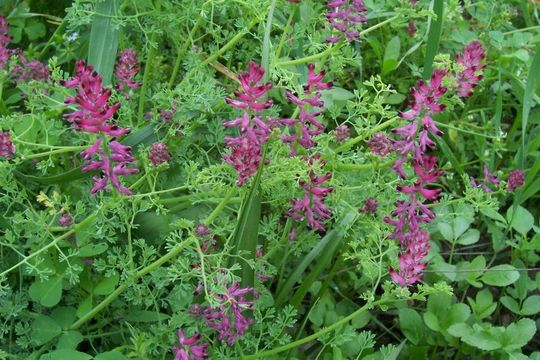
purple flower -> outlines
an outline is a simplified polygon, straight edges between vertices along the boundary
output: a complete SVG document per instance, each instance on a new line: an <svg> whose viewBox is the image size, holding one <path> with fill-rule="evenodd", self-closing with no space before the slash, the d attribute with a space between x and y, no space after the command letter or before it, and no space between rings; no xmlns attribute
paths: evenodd
<svg viewBox="0 0 540 360"><path fill-rule="evenodd" d="M304 196L293 200L292 205L287 214L291 218L298 221L307 220L308 226L315 230L323 232L325 230L325 226L323 220L331 217L332 212L324 203L326 196L333 190L332 187L326 187L320 186L332 176L330 172L321 177L316 176L314 172L310 170L309 177L311 182L300 181L300 185L304 190Z"/></svg>
<svg viewBox="0 0 540 360"><path fill-rule="evenodd" d="M208 226L207 226L204 224L198 224L195 228L195 234L200 237L204 237L208 235L209 235L209 231Z"/></svg>
<svg viewBox="0 0 540 360"><path fill-rule="evenodd" d="M151 163L155 166L166 162L170 159L170 155L166 144L159 142L155 142L157 143L152 144L149 150L149 156Z"/></svg>
<svg viewBox="0 0 540 360"><path fill-rule="evenodd" d="M253 310L254 302L245 298L247 295L258 297L258 293L252 288L240 288L240 283L235 281L227 290L224 294L215 294L214 297L219 303L217 308L208 307L203 311L207 325L219 333L218 337L221 341L225 340L230 347L239 336L243 336L248 327L252 324L253 320L244 316L243 312L247 310Z"/></svg>
<svg viewBox="0 0 540 360"><path fill-rule="evenodd" d="M8 34L8 24L7 19L0 15L0 69L4 68L8 61L10 56L10 52L7 47L11 40L10 36Z"/></svg>
<svg viewBox="0 0 540 360"><path fill-rule="evenodd" d="M334 130L334 134L337 141L342 142L348 138L350 137L350 131L347 125L345 124L341 124Z"/></svg>
<svg viewBox="0 0 540 360"><path fill-rule="evenodd" d="M327 41L333 43L338 41L344 36L348 42L358 39L360 34L357 30L357 25L367 22L366 15L367 9L363 0L331 0L325 4L328 9L326 16L328 22L332 29L336 30L344 35L334 36L327 38Z"/></svg>
<svg viewBox="0 0 540 360"><path fill-rule="evenodd" d="M22 64L16 64L11 71L11 75L14 81L14 82L18 83L22 81L26 82L31 80L44 81L48 79L50 74L48 66L44 64L37 60L32 61L28 61L24 55L21 51L15 51L14 53L18 54L19 60Z"/></svg>
<svg viewBox="0 0 540 360"><path fill-rule="evenodd" d="M260 84L266 70L253 61L248 62L249 71L240 73L238 77L242 90L236 90L234 93L237 99L226 98L227 103L239 109L250 109L257 112L270 108L272 105L272 99L264 99L267 92L272 88L272 84L269 82L262 84Z"/></svg>
<svg viewBox="0 0 540 360"><path fill-rule="evenodd" d="M476 87L479 81L483 78L483 74L479 74L486 66L481 64L485 57L485 51L481 43L477 40L473 41L464 48L462 54L456 54L456 62L465 69L457 73L458 88L457 90L459 97L468 97L473 94L472 89Z"/></svg>
<svg viewBox="0 0 540 360"><path fill-rule="evenodd" d="M60 217L59 216L58 222L59 226L63 227L67 227L71 225L73 221L72 222L72 218L69 213L65 212L64 211Z"/></svg>
<svg viewBox="0 0 540 360"><path fill-rule="evenodd" d="M131 129L123 129L119 128L115 125L109 123L112 118L120 106L118 102L111 106L108 104L111 93L111 89L103 88L101 76L93 70L93 67L85 64L83 60L78 60L76 66L76 75L69 80L63 82L63 85L68 88L73 88L77 90L77 95L65 99L65 104L77 104L81 108L63 116L72 124L74 128L91 133L104 133L110 136L120 136L129 133Z"/></svg>
<svg viewBox="0 0 540 360"><path fill-rule="evenodd" d="M135 50L131 49L126 49L119 54L119 60L116 62L114 74L119 81L116 85L116 88L121 91L125 88L138 88L141 84L134 80L136 75L140 69L138 63L137 54Z"/></svg>
<svg viewBox="0 0 540 360"><path fill-rule="evenodd" d="M392 141L382 132L379 132L374 134L368 142L368 146L371 151L375 154L383 157L387 156L393 149Z"/></svg>
<svg viewBox="0 0 540 360"><path fill-rule="evenodd" d="M480 188L486 192L490 192L492 191L490 187L489 186L490 184L496 186L500 184L500 180L492 173L490 172L488 167L486 163L485 165L484 163L483 168L484 179L478 185L476 180L471 176L470 177L471 185L476 188Z"/></svg>
<svg viewBox="0 0 540 360"><path fill-rule="evenodd" d="M272 99L267 99L262 102L257 101L272 87L271 83L259 84L265 70L254 62L249 62L249 72L242 72L239 77L243 92L239 91L235 91L236 101L227 97L226 102L235 107L244 110L243 115L231 121L227 121L222 125L225 127L238 127L240 134L238 137L225 137L225 145L231 149L230 153L224 156L224 161L232 165L238 173L237 185L240 186L244 184L250 176L257 171L262 160L263 145L267 140L271 132L270 128L265 122L261 116L257 115L252 117L248 112L249 109L258 112L272 106Z"/></svg>
<svg viewBox="0 0 540 360"><path fill-rule="evenodd" d="M307 83L304 87L304 94L303 98L295 95L290 92L285 93L289 100L300 108L300 112L297 119L283 119L282 124L290 127L292 135L285 134L281 136L281 140L290 145L290 155L295 157L296 153L295 145L297 144L307 149L313 148L316 144L313 137L321 134L324 130L324 125L316 119L324 106L324 103L320 100L321 96L319 90L328 89L332 87L332 82L322 82L326 73L323 69L320 73L315 73L315 64L308 64L308 76Z"/></svg>
<svg viewBox="0 0 540 360"><path fill-rule="evenodd" d="M127 195L131 195L132 191L120 183L119 176L124 176L136 173L140 170L128 167L131 163L135 162L135 158L131 155L131 147L123 145L115 141L109 142L109 157L101 147L101 140L97 140L94 144L87 149L81 152L82 158L86 161L86 165L82 167L82 171L86 172L94 170L101 170L101 177L93 176L94 186L91 190L91 193L94 194L102 190L109 191L108 182L121 193Z"/></svg>
<svg viewBox="0 0 540 360"><path fill-rule="evenodd" d="M417 30L416 26L416 22L414 20L410 20L407 27L407 31L409 36L412 37L414 36Z"/></svg>
<svg viewBox="0 0 540 360"><path fill-rule="evenodd" d="M175 355L174 360L204 360L209 358L207 352L208 343L204 343L196 345L196 344L200 339L202 335L198 334L188 338L187 339L182 329L178 329L178 340L181 346L181 347L176 346L172 349Z"/></svg>
<svg viewBox="0 0 540 360"><path fill-rule="evenodd" d="M359 210L362 213L367 213L374 214L377 212L378 206L378 202L375 198L371 197L364 201L364 207Z"/></svg>
<svg viewBox="0 0 540 360"><path fill-rule="evenodd" d="M13 157L15 152L15 148L12 142L9 132L5 131L0 131L0 156L9 159Z"/></svg>
<svg viewBox="0 0 540 360"><path fill-rule="evenodd" d="M429 233L419 228L414 231L409 232L402 247L406 249L404 254L400 255L399 260L399 269L397 270L390 268L390 277L401 286L408 286L420 281L423 275L423 271L428 264L423 260L425 256L427 256L430 246L429 239L430 238Z"/></svg>
<svg viewBox="0 0 540 360"><path fill-rule="evenodd" d="M507 186L507 190L511 192L514 191L523 185L525 181L525 174L522 170L518 169L516 169L511 171L508 177Z"/></svg>

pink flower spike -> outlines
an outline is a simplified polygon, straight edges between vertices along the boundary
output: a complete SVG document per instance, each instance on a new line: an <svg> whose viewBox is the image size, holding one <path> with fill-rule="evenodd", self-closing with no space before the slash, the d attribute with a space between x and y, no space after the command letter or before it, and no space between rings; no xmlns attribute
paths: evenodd
<svg viewBox="0 0 540 360"><path fill-rule="evenodd" d="M115 65L115 69L114 74L118 80L116 88L121 91L125 89L132 88L137 88L141 86L141 84L135 81L135 77L139 70L137 55L136 51L132 49L126 49L120 53L119 58Z"/></svg>
<svg viewBox="0 0 540 360"><path fill-rule="evenodd" d="M12 142L9 132L5 131L0 131L0 156L9 159L13 158L13 157L15 153L15 147ZM0 24L1 26L1 21Z"/></svg>
<svg viewBox="0 0 540 360"><path fill-rule="evenodd" d="M176 346L172 348L175 355L174 360L202 360L209 359L207 352L208 343L204 343L197 345L196 344L200 339L202 335L198 334L188 338L187 339L182 329L179 329L177 333L178 335L178 340L182 348Z"/></svg>
<svg viewBox="0 0 540 360"><path fill-rule="evenodd" d="M511 192L512 192L519 188L524 184L525 180L525 174L522 170L518 169L516 169L511 171L508 177L507 186L507 190Z"/></svg>

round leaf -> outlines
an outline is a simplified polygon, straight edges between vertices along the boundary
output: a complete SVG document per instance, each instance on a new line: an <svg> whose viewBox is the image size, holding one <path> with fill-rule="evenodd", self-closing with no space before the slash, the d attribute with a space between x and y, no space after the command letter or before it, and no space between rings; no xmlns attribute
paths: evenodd
<svg viewBox="0 0 540 360"><path fill-rule="evenodd" d="M502 287L507 286L513 283L519 279L519 272L512 265L506 264L495 266L485 272L481 279L481 281L488 285L497 286Z"/></svg>

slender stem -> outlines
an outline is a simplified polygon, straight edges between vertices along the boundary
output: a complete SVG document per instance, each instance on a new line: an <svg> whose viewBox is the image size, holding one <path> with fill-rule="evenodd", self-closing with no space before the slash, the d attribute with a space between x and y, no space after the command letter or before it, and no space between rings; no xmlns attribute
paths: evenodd
<svg viewBox="0 0 540 360"><path fill-rule="evenodd" d="M461 128L456 127L449 124L447 124L436 121L435 123L439 126L455 130L460 132L469 134L486 138L495 139L497 139L497 137L483 134L471 131Z"/></svg>
<svg viewBox="0 0 540 360"><path fill-rule="evenodd" d="M337 153L339 153L349 149L356 144L364 140L370 136L396 123L401 119L396 117L381 124L377 126L372 129L368 133L360 135L348 141L334 150Z"/></svg>
<svg viewBox="0 0 540 360"><path fill-rule="evenodd" d="M169 89L171 89L173 85L179 70L180 66L182 62L183 54L186 52L190 42L193 38L193 37L200 27L202 23L203 18L199 15L198 19L196 23L190 32L183 45L183 46L179 47L178 50L176 59L172 74L167 87Z"/></svg>
<svg viewBox="0 0 540 360"><path fill-rule="evenodd" d="M37 58L40 60L42 60L52 45L56 36L57 35L63 31L67 25L67 20L64 18L60 24L52 35L49 39L45 46L38 55Z"/></svg>
<svg viewBox="0 0 540 360"><path fill-rule="evenodd" d="M325 334L332 331L342 325L350 321L359 315L376 306L387 303L391 302L391 300L381 300L370 303L367 303L359 309L342 319L329 326L325 327L317 332L313 334L298 340L282 346L275 348L271 350L251 355L243 356L241 359L245 360L263 358L268 356L273 355L292 349L316 339Z"/></svg>
<svg viewBox="0 0 540 360"><path fill-rule="evenodd" d="M228 203L231 198L236 192L236 188L232 188L214 210L207 218L204 222L205 225L210 225L213 221L223 210Z"/></svg>
<svg viewBox="0 0 540 360"><path fill-rule="evenodd" d="M26 159L31 159L49 156L51 155L65 153L79 151L88 148L87 144L86 146L76 146L64 147L60 149L52 150L45 152L38 153L29 155L24 157Z"/></svg>
<svg viewBox="0 0 540 360"><path fill-rule="evenodd" d="M48 249L57 245L57 243L75 233L79 229L92 221L96 218L96 212L95 214L90 215L81 222L73 227L73 228L60 236L54 239L48 244L40 249L25 257L20 261L16 264L11 267L0 273L0 278L12 271L16 269L20 266L26 263L31 259L42 253Z"/></svg>
<svg viewBox="0 0 540 360"><path fill-rule="evenodd" d="M287 23L284 29L279 43L274 56L274 62L276 62L280 55L283 47L285 43L286 36L288 33L291 27L295 12L294 10L291 10L290 13ZM292 4L292 6L296 6L294 5Z"/></svg>
<svg viewBox="0 0 540 360"><path fill-rule="evenodd" d="M330 47L320 53L297 59L279 62L275 65L279 66L283 66L303 64L312 62L319 59L327 56L334 51L338 50L345 45L345 41L340 41L336 46ZM364 35L377 29L399 18L401 15L396 15L375 25L360 32L360 36Z"/></svg>
<svg viewBox="0 0 540 360"><path fill-rule="evenodd" d="M339 164L331 165L332 168L336 170L349 171L359 171L363 170L380 169L390 167L394 162L392 161L390 162L380 163L358 164Z"/></svg>
<svg viewBox="0 0 540 360"><path fill-rule="evenodd" d="M127 285L122 284L96 306L77 321L71 325L70 329L75 330L91 319L98 313L105 308L123 292L127 289ZM152 271L158 268L166 262L175 257L184 249L193 242L193 238L189 238L178 245L165 255L136 273L133 279L135 281Z"/></svg>
<svg viewBox="0 0 540 360"><path fill-rule="evenodd" d="M267 70L264 75L264 81L267 81L269 77L268 64L269 66L269 54L271 42L271 32L274 12L276 4L276 0L272 0L268 13L264 33L262 52L261 66Z"/></svg>
<svg viewBox="0 0 540 360"><path fill-rule="evenodd" d="M148 52L147 57L143 78L141 90L139 95L138 118L138 122L139 124L143 122L144 114L144 108L146 92L149 82L150 72L152 67L156 49L152 44L151 44ZM151 43L153 43L157 42L157 32L153 32L151 39ZM161 6L160 0L156 0L156 11L159 11Z"/></svg>

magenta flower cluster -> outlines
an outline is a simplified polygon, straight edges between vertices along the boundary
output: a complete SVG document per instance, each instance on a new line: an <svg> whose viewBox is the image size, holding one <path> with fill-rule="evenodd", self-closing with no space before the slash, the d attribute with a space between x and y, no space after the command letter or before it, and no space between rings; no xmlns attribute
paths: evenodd
<svg viewBox="0 0 540 360"><path fill-rule="evenodd" d="M518 169L514 169L516 170L511 171L508 177L507 184L507 190L511 192L516 190L522 186L524 184L525 180L525 174L522 170Z"/></svg>
<svg viewBox="0 0 540 360"><path fill-rule="evenodd" d="M443 84L444 78L452 78L450 74L441 69L435 69L430 79L427 83L421 80L417 84L411 91L412 103L409 110L401 113L401 117L409 122L406 125L392 131L397 136L392 145L393 150L398 156L392 167L403 180L407 179L407 174L403 166L408 162L414 171L416 178L414 182L398 186L397 190L408 198L396 203L396 209L384 220L395 228L389 238L398 240L400 245L399 269L390 268L390 274L393 280L402 286L408 286L421 280L424 270L427 265L425 258L429 250L429 233L420 226L430 222L436 217L431 210L425 205L424 201L435 201L442 190L430 188L431 184L435 183L442 174L442 170L438 169L436 157L427 155L428 151L434 149L436 145L432 138L441 136L442 132L438 129L432 116L446 109L441 98L449 91ZM481 76L478 72L483 69L484 50L479 42L475 41L465 47L463 53L457 56L457 61L464 69L460 70L454 78L457 84L456 90L457 96L464 97L472 95L470 89L475 87Z"/></svg>
<svg viewBox="0 0 540 360"><path fill-rule="evenodd" d="M109 100L113 91L109 88L104 88L102 84L102 77L95 71L91 65L86 65L84 61L80 60L76 64L76 72L75 76L68 80L63 82L64 87L76 89L77 92L75 96L66 98L65 103L78 105L79 109L64 116L72 125L76 129L91 133L102 133L113 137L123 135L129 133L131 129L123 129L113 124L111 120L120 106L119 101L109 106Z"/></svg>
<svg viewBox="0 0 540 360"><path fill-rule="evenodd" d="M116 141L112 141L108 144L110 152L108 156L102 148L102 142L99 138L94 144L87 149L81 152L82 158L86 161L86 165L82 167L82 171L86 172L96 170L101 170L102 177L94 176L94 186L91 190L91 193L94 194L102 190L109 191L108 182L121 193L127 195L133 194L130 189L122 185L119 180L119 176L123 176L136 173L140 170L136 168L128 166L136 160L131 153L131 147L122 145Z"/></svg>
<svg viewBox="0 0 540 360"><path fill-rule="evenodd" d="M500 180L492 173L489 170L488 164L484 164L483 169L484 178L478 183L474 177L470 176L471 185L475 188L480 188L485 192L490 192L492 191L489 185L493 185L496 186L500 184Z"/></svg>
<svg viewBox="0 0 540 360"><path fill-rule="evenodd" d="M13 157L15 152L15 148L12 142L9 132L5 131L0 131L0 156L9 159Z"/></svg>
<svg viewBox="0 0 540 360"><path fill-rule="evenodd" d="M11 40L10 36L8 34L8 23L5 17L0 16L0 69L4 68L8 61L10 56L10 52L7 47Z"/></svg>
<svg viewBox="0 0 540 360"><path fill-rule="evenodd" d="M238 336L243 336L248 328L254 321L250 318L246 317L243 313L248 310L253 310L254 305L254 301L246 298L245 296L258 297L258 293L252 288L240 288L240 282L235 282L228 288L224 294L214 294L214 298L220 303L216 308L210 307L205 308L202 313L206 323L209 327L217 331L219 340L224 341L230 346L237 340Z"/></svg>
<svg viewBox="0 0 540 360"><path fill-rule="evenodd" d="M135 77L139 70L137 55L136 51L132 49L127 49L122 51L119 55L119 60L116 62L115 67L114 74L118 80L116 84L116 88L120 91L126 90L130 88L136 88L140 87L140 83L135 81Z"/></svg>
<svg viewBox="0 0 540 360"><path fill-rule="evenodd" d="M50 74L49 68L38 60L28 61L21 51L14 51L14 53L17 53L19 58L20 64L15 64L11 72L11 75L15 83L26 82L31 80L44 81L48 79Z"/></svg>
<svg viewBox="0 0 540 360"><path fill-rule="evenodd" d="M332 177L330 171L320 178L312 171L309 172L309 183L304 181L300 181L300 186L305 190L303 198L293 199L292 205L287 215L294 220L301 221L306 219L309 227L322 232L326 229L323 220L331 217L331 211L324 203L326 196L333 190L332 187L328 187L320 186Z"/></svg>
<svg viewBox="0 0 540 360"><path fill-rule="evenodd" d="M11 39L8 33L9 26L7 21L4 17L0 16L0 69L6 66L10 57L15 55L18 56L20 63L15 64L11 70L11 77L16 84L22 81L36 80L41 81L49 79L49 68L38 60L28 61L20 49L15 49L11 50L7 48L11 40Z"/></svg>
<svg viewBox="0 0 540 360"><path fill-rule="evenodd" d="M241 135L237 137L225 137L225 145L230 148L230 153L224 156L224 160L235 168L238 174L237 185L242 186L251 175L257 172L259 165L262 160L263 146L270 134L271 130L260 115L258 113L273 106L272 100L266 97L266 93L272 88L272 84L269 82L261 84L261 81L266 70L251 60L248 65L249 71L243 72L238 76L241 87L241 90L235 90L235 98L227 98L226 102L236 108L243 110L243 114L235 120L228 121L224 123L224 127L237 127Z"/></svg>
<svg viewBox="0 0 540 360"><path fill-rule="evenodd" d="M129 133L131 129L123 129L112 123L112 119L121 103L108 104L113 90L109 88L104 88L102 84L102 77L89 66L81 60L76 63L76 73L74 77L62 83L65 87L77 90L76 96L66 98L65 103L78 106L77 110L64 116L72 125L76 129L85 132L103 134L103 136L117 137ZM129 166L137 160L132 156L130 147L123 145L116 141L103 142L100 138L95 143L80 153L86 164L81 168L84 172L99 170L102 176L93 176L94 186L91 190L92 195L102 190L110 191L109 183L122 194L131 195L131 190L120 183L119 177L137 173L139 169Z"/></svg>
<svg viewBox="0 0 540 360"><path fill-rule="evenodd" d="M350 42L358 39L360 35L357 29L357 25L367 22L366 15L367 9L363 0L331 0L325 4L328 9L326 14L326 18L332 29L336 30L341 34L327 38L327 41L333 43L337 42L343 38Z"/></svg>
<svg viewBox="0 0 540 360"><path fill-rule="evenodd" d="M152 144L149 150L149 158L151 162L154 166L164 163L170 160L170 156L167 145L163 143L159 142L155 142L157 143Z"/></svg>
<svg viewBox="0 0 540 360"><path fill-rule="evenodd" d="M201 339L201 335L199 334L194 335L188 338L185 335L182 329L178 329L177 334L179 343L182 347L174 346L172 350L174 354L174 360L204 360L209 358L207 351L208 345L207 343L197 344L197 342Z"/></svg>
<svg viewBox="0 0 540 360"><path fill-rule="evenodd" d="M316 145L313 137L319 135L323 132L325 127L317 119L324 105L321 99L321 94L319 90L328 89L332 87L332 82L322 82L325 75L324 70L316 74L314 64L308 64L308 72L307 85L304 86L304 97L297 96L290 92L286 93L287 98L301 109L298 118L294 119L282 119L282 124L291 127L291 135L285 134L281 136L282 141L290 145L290 155L295 157L296 153L295 145L299 145L306 149L310 149Z"/></svg>

